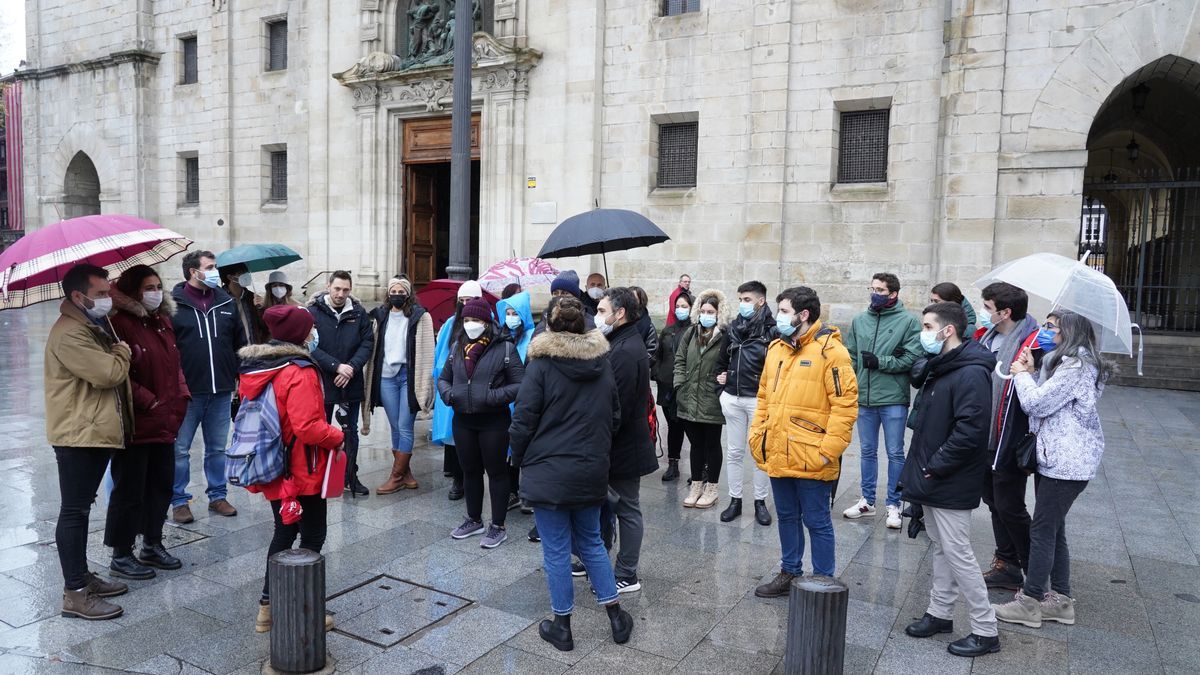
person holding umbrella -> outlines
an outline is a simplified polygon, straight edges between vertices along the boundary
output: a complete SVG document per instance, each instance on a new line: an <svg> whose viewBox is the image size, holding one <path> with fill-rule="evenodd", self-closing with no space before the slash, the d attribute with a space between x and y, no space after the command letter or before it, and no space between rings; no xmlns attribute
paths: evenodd
<svg viewBox="0 0 1200 675"><path fill-rule="evenodd" d="M245 263L237 263L219 269L223 283L222 288L236 301L239 321L246 344L261 344L269 338L267 328L259 313L263 302L261 298L252 291L253 277Z"/></svg>

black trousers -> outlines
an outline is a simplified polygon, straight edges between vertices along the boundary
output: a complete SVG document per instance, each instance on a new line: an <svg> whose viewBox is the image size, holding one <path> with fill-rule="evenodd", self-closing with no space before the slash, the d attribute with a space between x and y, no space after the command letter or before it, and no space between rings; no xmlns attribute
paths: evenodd
<svg viewBox="0 0 1200 675"><path fill-rule="evenodd" d="M274 531L267 555L267 571L264 576L264 583L261 600L269 600L269 559L275 554L291 548L299 534L301 548L317 552L321 551L327 535L327 501L319 495L307 495L296 497L303 511L299 522L288 525L283 523L280 512L282 500L274 500L270 502L274 518Z"/></svg>
<svg viewBox="0 0 1200 675"><path fill-rule="evenodd" d="M453 479L461 483L464 477L462 468L459 461L456 446L452 445L444 445L444 470L450 472Z"/></svg>
<svg viewBox="0 0 1200 675"><path fill-rule="evenodd" d="M471 422L470 415L456 414L453 421L453 432L459 462L463 470L465 495L468 517L482 522L482 505L484 489L484 474L487 474L492 522L498 526L504 526L507 512L508 497L511 491L507 459L508 441L508 425L496 426L489 424L477 429Z"/></svg>
<svg viewBox="0 0 1200 675"><path fill-rule="evenodd" d="M1028 476L1017 470L999 470L993 471L989 469L985 474L982 499L989 507L996 546L995 557L1006 563L1017 566L1027 571L1029 558L1031 517L1025 505L1025 500Z"/></svg>
<svg viewBox="0 0 1200 675"><path fill-rule="evenodd" d="M357 476L358 467L357 460L359 445L359 417L361 402L357 401L341 404L325 403L326 420L331 424L335 424L334 415L335 409L340 405L345 405L348 411L347 425L344 431L345 450L347 454L347 467L346 476L347 486L352 478Z"/></svg>
<svg viewBox="0 0 1200 675"><path fill-rule="evenodd" d="M719 478L724 459L724 454L721 445L721 437L723 425L693 422L681 420L685 425L686 434L691 445L690 457L691 471L691 479L693 483L701 481L715 484L719 482Z"/></svg>
<svg viewBox="0 0 1200 675"><path fill-rule="evenodd" d="M77 590L86 587L88 569L86 551L89 515L109 461L113 453L111 449L55 446L60 492L60 508L55 533L55 540L66 589Z"/></svg>
<svg viewBox="0 0 1200 675"><path fill-rule="evenodd" d="M163 526L171 499L174 476L174 444L170 443L130 444L126 449L113 452L111 467L114 487L109 501L104 539L105 545L120 550L133 548L137 534L142 535L144 544L161 544Z"/></svg>
<svg viewBox="0 0 1200 675"><path fill-rule="evenodd" d="M665 414L664 418L666 422L667 430L668 460L679 460L681 457L682 449L685 438L685 428L686 422L673 415Z"/></svg>

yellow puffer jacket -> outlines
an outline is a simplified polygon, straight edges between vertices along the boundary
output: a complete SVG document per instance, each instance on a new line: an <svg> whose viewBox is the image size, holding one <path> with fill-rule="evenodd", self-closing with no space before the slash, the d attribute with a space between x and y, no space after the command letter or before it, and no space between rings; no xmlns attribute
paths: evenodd
<svg viewBox="0 0 1200 675"><path fill-rule="evenodd" d="M803 478L827 481L836 480L840 473L840 458L850 441L858 409L858 389L852 362L836 327L825 327L818 321L794 343L779 338L769 345L758 391L756 411L749 435L749 449L760 469L777 478Z"/></svg>

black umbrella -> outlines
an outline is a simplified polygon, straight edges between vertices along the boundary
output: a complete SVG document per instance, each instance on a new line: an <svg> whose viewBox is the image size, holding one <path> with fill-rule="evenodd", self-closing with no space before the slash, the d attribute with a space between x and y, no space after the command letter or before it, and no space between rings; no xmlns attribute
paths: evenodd
<svg viewBox="0 0 1200 675"><path fill-rule="evenodd" d="M537 257L542 258L558 258L600 254L604 257L605 277L608 277L606 253L644 247L664 242L671 238L645 216L629 210L596 208L590 211L573 216L560 223L547 239Z"/></svg>

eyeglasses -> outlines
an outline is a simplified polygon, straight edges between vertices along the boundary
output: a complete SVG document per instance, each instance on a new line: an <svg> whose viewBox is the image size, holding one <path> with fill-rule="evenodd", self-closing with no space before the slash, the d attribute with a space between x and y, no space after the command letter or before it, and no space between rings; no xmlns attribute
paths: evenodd
<svg viewBox="0 0 1200 675"><path fill-rule="evenodd" d="M889 289L885 288L877 288L870 286L867 287L868 292L881 294L885 294L885 295L890 293Z"/></svg>
<svg viewBox="0 0 1200 675"><path fill-rule="evenodd" d="M1047 330L1056 331L1060 330L1058 326L1049 322L1045 322L1041 327Z"/></svg>

